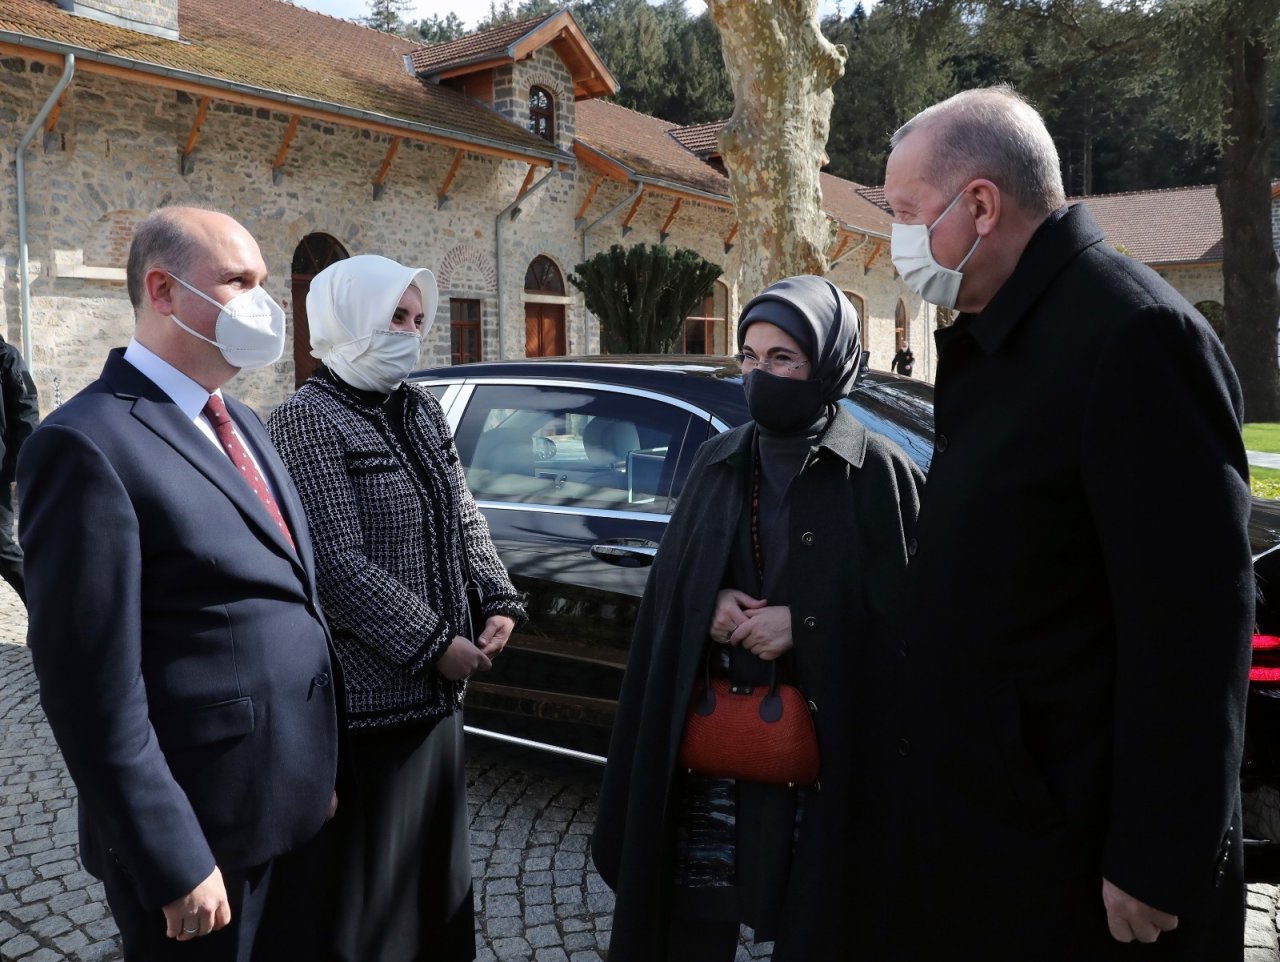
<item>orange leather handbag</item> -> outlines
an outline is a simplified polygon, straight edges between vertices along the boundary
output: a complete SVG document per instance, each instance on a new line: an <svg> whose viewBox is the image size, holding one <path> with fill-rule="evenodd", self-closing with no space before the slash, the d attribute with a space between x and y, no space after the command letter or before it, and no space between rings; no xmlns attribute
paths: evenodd
<svg viewBox="0 0 1280 962"><path fill-rule="evenodd" d="M733 685L728 679L705 677L694 693L680 748L679 764L690 772L746 781L797 786L812 785L818 781L820 760L816 730L808 704L797 687L776 682L776 666L771 684L764 686Z"/></svg>

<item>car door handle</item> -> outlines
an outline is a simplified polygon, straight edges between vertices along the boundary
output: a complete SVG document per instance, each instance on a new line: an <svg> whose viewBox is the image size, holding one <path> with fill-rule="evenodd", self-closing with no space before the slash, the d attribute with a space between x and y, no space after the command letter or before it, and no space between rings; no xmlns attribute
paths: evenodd
<svg viewBox="0 0 1280 962"><path fill-rule="evenodd" d="M639 567L651 565L658 547L657 543L641 539L617 539L593 545L590 549L592 556L598 560L622 567Z"/></svg>

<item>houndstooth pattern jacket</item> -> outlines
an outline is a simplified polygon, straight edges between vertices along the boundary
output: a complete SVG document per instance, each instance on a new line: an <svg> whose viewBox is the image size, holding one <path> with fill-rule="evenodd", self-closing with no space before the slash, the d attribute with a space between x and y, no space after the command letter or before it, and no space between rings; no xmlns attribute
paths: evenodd
<svg viewBox="0 0 1280 962"><path fill-rule="evenodd" d="M321 367L267 422L271 437L291 474L305 508L314 541L319 592L344 675L350 728L372 728L443 716L461 708L465 684L452 682L434 670L434 664L465 624L466 608L462 557L465 550L471 574L483 587L485 617L502 613L522 622L524 607L493 546L487 524L469 492L442 409L430 392L405 384L405 430L413 448L406 451L389 424L382 395L354 389Z"/></svg>

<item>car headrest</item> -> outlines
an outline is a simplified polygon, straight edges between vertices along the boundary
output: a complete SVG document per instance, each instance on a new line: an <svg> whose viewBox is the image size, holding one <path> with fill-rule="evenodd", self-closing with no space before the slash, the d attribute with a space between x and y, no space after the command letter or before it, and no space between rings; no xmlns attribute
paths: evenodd
<svg viewBox="0 0 1280 962"><path fill-rule="evenodd" d="M640 443L637 428L632 422L623 421L602 417L595 417L586 426L583 432L583 444L588 460L595 466L608 468L620 461L625 461L629 452L640 448Z"/></svg>

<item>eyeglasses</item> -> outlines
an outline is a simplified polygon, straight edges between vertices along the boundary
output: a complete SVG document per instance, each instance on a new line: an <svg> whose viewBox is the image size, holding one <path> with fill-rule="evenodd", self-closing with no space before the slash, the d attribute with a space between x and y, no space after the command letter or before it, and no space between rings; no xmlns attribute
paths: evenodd
<svg viewBox="0 0 1280 962"><path fill-rule="evenodd" d="M759 367L767 372L791 373L809 364L809 360L799 359L792 356L775 354L762 360L751 353L739 352L733 356L745 371L751 368Z"/></svg>

